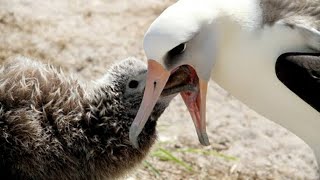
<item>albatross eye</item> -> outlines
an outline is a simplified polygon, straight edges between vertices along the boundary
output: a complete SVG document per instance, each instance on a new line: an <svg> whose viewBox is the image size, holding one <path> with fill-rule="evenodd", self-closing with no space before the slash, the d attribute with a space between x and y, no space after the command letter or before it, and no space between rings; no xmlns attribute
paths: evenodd
<svg viewBox="0 0 320 180"><path fill-rule="evenodd" d="M170 56L174 56L180 54L184 52L186 48L186 43L182 43L180 44L169 51L168 53Z"/></svg>

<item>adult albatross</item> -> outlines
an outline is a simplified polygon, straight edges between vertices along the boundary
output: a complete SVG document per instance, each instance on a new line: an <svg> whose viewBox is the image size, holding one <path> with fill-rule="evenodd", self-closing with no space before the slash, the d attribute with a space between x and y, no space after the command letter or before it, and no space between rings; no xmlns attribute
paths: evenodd
<svg viewBox="0 0 320 180"><path fill-rule="evenodd" d="M148 61L148 73L144 97L138 113L130 130L130 140L134 144L162 90L168 79L177 69L186 67L190 70L189 83L198 85L198 89L194 91L182 91L181 94L188 108L194 122L200 142L205 145L209 144L206 132L205 116L207 83L211 78L230 93L260 114L290 130L301 138L312 148L316 155L319 165L320 161L320 113L279 80L276 73L276 63L279 56L288 52L294 52L313 53L320 52L320 0L196 0L180 0L165 10L151 25L144 37L144 48ZM282 70L290 67L282 65ZM312 69L312 65L318 63L312 63L308 66ZM284 81L291 78L287 75Z"/></svg>

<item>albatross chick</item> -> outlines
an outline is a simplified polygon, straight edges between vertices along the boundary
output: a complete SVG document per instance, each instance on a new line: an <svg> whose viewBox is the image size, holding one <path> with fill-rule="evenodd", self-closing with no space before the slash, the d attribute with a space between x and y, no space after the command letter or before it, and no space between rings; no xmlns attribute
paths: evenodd
<svg viewBox="0 0 320 180"><path fill-rule="evenodd" d="M22 57L18 57L5 62L0 71L0 179L74 179L96 179L108 179L122 176L140 162L147 154L156 138L156 121L168 105L171 99L183 88L183 84L176 89L169 88L165 89L163 94L157 102L143 130L138 139L138 149L134 148L129 141L129 129L138 111L143 96L147 67L143 62L130 58L112 66L104 77L96 81L85 84L73 77L66 75L52 66L44 64ZM170 80L177 85L177 79ZM185 89L191 88L188 84Z"/></svg>

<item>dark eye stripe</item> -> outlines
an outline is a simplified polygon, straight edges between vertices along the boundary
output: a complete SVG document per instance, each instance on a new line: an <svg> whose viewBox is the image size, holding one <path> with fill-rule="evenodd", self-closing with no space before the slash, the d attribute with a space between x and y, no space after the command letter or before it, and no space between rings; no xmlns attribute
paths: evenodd
<svg viewBox="0 0 320 180"><path fill-rule="evenodd" d="M172 57L182 53L185 51L186 47L186 43L182 43L180 44L174 48L169 51L168 54L168 55Z"/></svg>
<svg viewBox="0 0 320 180"><path fill-rule="evenodd" d="M165 67L169 69L180 61L178 60L181 59L181 56L183 56L183 54L186 49L186 43L182 43L180 44L169 51L164 58L164 63Z"/></svg>

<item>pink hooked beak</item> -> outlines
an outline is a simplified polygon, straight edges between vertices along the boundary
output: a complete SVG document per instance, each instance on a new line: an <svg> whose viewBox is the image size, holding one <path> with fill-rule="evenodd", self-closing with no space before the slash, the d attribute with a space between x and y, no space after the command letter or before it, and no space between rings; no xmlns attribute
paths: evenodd
<svg viewBox="0 0 320 180"><path fill-rule="evenodd" d="M133 146L137 148L139 147L138 142L138 136L141 132L149 117L168 80L172 72L167 71L161 64L154 60L148 60L148 70L147 74L146 85L143 98L138 112L130 128L129 139ZM190 76L190 83L196 83L197 91L186 91L180 92L183 99L189 111L195 126L199 140L202 145L209 145L208 137L206 131L206 103L207 85L207 81L198 78L194 69L190 67L192 70Z"/></svg>

